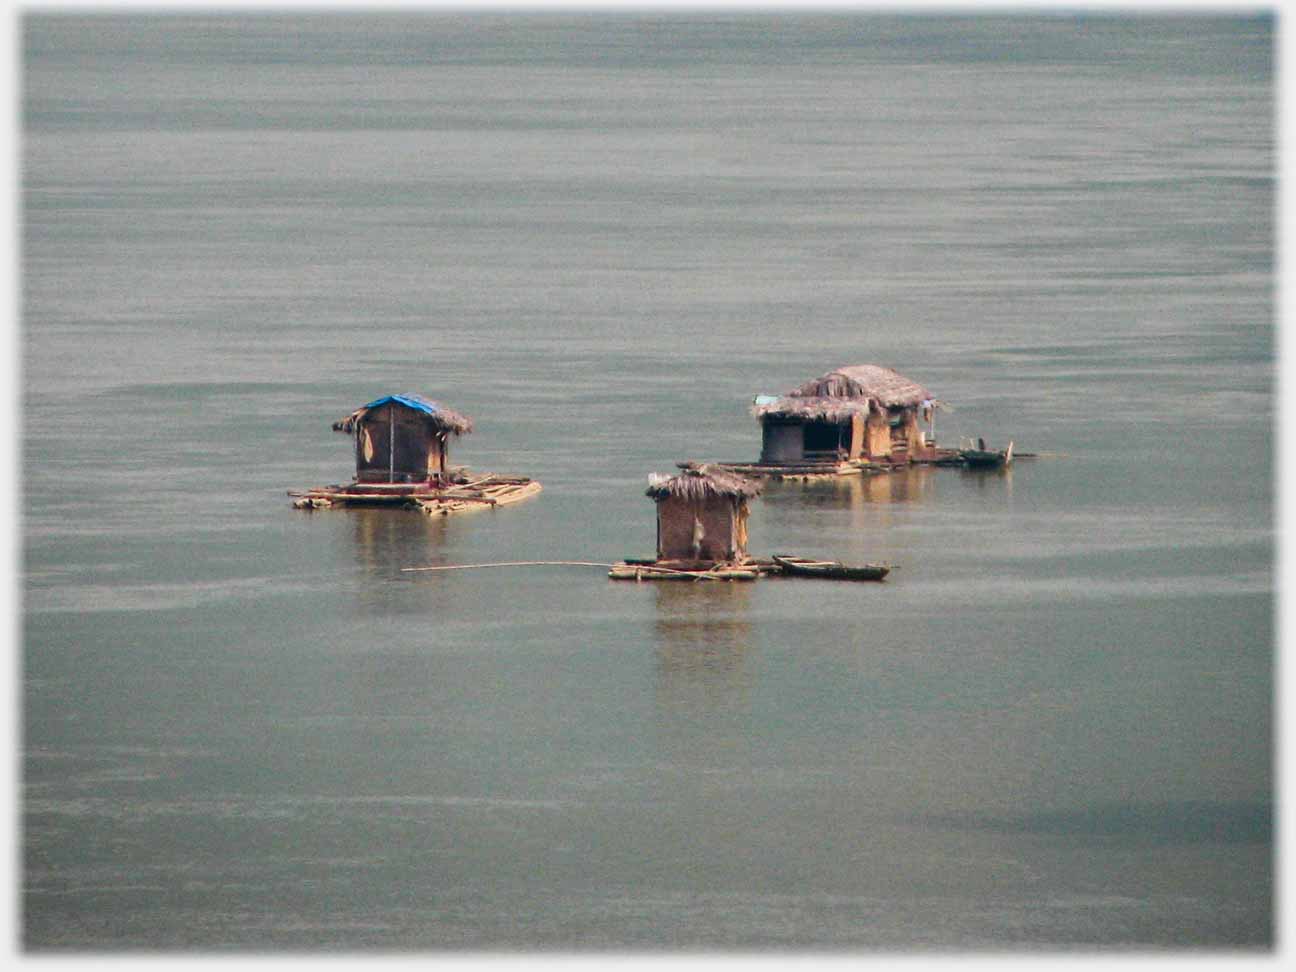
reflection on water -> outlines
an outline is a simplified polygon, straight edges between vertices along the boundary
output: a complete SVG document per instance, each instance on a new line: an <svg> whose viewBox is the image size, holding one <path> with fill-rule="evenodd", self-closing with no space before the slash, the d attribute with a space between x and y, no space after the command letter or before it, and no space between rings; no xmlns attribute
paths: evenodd
<svg viewBox="0 0 1296 972"><path fill-rule="evenodd" d="M924 465L914 465L892 472L812 482L776 482L768 485L762 497L763 502L776 509L827 509L849 511L848 525L853 528L883 526L890 520L889 507L931 506L939 502L942 485L947 489L969 483L980 491L1001 491L1011 497L1013 476L1013 466L990 469L947 468Z"/></svg>
<svg viewBox="0 0 1296 972"><path fill-rule="evenodd" d="M1012 496L1013 465L994 468L973 468L963 467L959 469L960 478L966 481L971 481L978 491L985 492L993 489L997 490L1002 489L1007 496Z"/></svg>
<svg viewBox="0 0 1296 972"><path fill-rule="evenodd" d="M930 502L934 497L938 480L944 471L928 466L911 466L889 473L850 476L819 481L802 482L788 481L771 483L765 490L764 499L775 505L795 505L801 507L827 506L838 507L863 508L868 505L915 504Z"/></svg>
<svg viewBox="0 0 1296 972"><path fill-rule="evenodd" d="M858 506L866 502L876 504L926 503L932 501L941 470L928 466L910 466L891 473L867 476L852 481L858 488L850 493L851 506Z"/></svg>
<svg viewBox="0 0 1296 972"><path fill-rule="evenodd" d="M436 564L441 560L439 553L445 542L447 526L445 517L433 517L416 510L375 507L354 507L349 509L330 511L330 515L342 515L348 518L348 531L362 581L355 591L357 606L369 612L390 611L401 601L403 586L390 587L389 580L400 579L412 582L427 579L433 575L416 573L402 574L401 569L405 567Z"/></svg>
<svg viewBox="0 0 1296 972"><path fill-rule="evenodd" d="M338 511L349 518L357 562L370 572L382 572L430 562L429 557L443 545L447 527L445 517L433 517L416 510L369 507L356 507Z"/></svg>
<svg viewBox="0 0 1296 972"><path fill-rule="evenodd" d="M753 586L742 583L657 583L655 591L657 617L654 626L657 677L656 700L658 735L664 756L672 761L711 764L732 760L735 748L743 744L752 688L752 673L747 662L753 640L748 608Z"/></svg>
<svg viewBox="0 0 1296 972"><path fill-rule="evenodd" d="M950 471L926 466L912 466L894 472L842 478L815 482L786 482L774 484L764 492L763 498L774 510L787 510L788 514L801 519L808 510L820 509L846 513L841 526L852 532L877 530L891 522L891 507L927 505L935 500L940 480Z"/></svg>

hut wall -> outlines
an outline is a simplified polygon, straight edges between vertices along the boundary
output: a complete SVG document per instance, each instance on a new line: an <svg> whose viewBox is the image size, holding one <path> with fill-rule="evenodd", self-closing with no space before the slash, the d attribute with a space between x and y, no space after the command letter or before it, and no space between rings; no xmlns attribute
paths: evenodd
<svg viewBox="0 0 1296 972"><path fill-rule="evenodd" d="M388 405L369 413L360 423L356 441L356 479L362 482L386 482L392 474L397 482L425 481L431 473L442 471L444 460L443 443L436 435L433 427L411 410ZM393 418L395 437L394 456L389 451Z"/></svg>
<svg viewBox="0 0 1296 972"><path fill-rule="evenodd" d="M848 453L848 458L853 459L860 458L865 452L865 422L863 416L854 413L851 418L851 423Z"/></svg>
<svg viewBox="0 0 1296 972"><path fill-rule="evenodd" d="M925 458L926 454L924 431L919 422L919 416L917 408L909 408L905 410L904 423L904 429L908 452L911 459Z"/></svg>
<svg viewBox="0 0 1296 972"><path fill-rule="evenodd" d="M803 456L803 433L801 424L770 421L764 421L762 425L762 443L761 462L771 463L802 460Z"/></svg>
<svg viewBox="0 0 1296 972"><path fill-rule="evenodd" d="M874 459L890 457L891 451L891 430L885 413L880 414L872 413L868 418L865 429L865 451L867 458Z"/></svg>
<svg viewBox="0 0 1296 972"><path fill-rule="evenodd" d="M736 510L734 500L719 498L701 503L673 497L657 501L658 525L658 548L657 555L659 559L692 559L694 555L693 547L695 519L701 521L703 530L699 559L723 561L746 555L745 510Z"/></svg>
<svg viewBox="0 0 1296 972"><path fill-rule="evenodd" d="M446 459L446 447L445 438L437 434L433 428L429 427L427 433L423 467L421 473L424 478L430 478L445 471Z"/></svg>

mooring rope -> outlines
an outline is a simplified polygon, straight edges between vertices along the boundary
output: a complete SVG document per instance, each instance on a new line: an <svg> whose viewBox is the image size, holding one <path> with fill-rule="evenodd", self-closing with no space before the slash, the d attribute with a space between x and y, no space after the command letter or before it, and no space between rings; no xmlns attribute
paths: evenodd
<svg viewBox="0 0 1296 972"><path fill-rule="evenodd" d="M546 566L584 566L613 568L616 564L591 562L569 561L527 561L523 562L505 562L451 565L409 567L401 568L402 572L429 571L497 567Z"/></svg>

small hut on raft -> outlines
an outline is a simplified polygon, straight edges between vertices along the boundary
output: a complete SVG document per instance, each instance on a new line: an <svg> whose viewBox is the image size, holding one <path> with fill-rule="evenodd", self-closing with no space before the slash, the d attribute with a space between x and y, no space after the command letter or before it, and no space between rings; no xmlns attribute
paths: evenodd
<svg viewBox="0 0 1296 972"><path fill-rule="evenodd" d="M485 474L470 477L463 468L448 466L448 440L473 431L471 419L420 395L405 393L385 395L364 405L332 424L333 430L351 435L354 443L355 479L351 484L313 488L303 493L293 493L296 508L317 509L339 504L363 504L386 503L414 505L429 513L443 514L491 508L523 499L540 491L540 484L526 477Z"/></svg>
<svg viewBox="0 0 1296 972"><path fill-rule="evenodd" d="M844 366L805 383L781 397L758 396L752 408L762 427L761 465L858 462L898 465L914 461L932 461L939 457L934 440L934 410L941 404L922 386L891 369L873 364ZM926 434L920 426L920 419L929 426Z"/></svg>
<svg viewBox="0 0 1296 972"><path fill-rule="evenodd" d="M777 554L770 558L751 557L747 549L747 523L750 501L761 493L763 484L720 465L696 464L687 466L675 477L651 474L646 494L657 502L657 557L651 560L630 558L610 566L609 578L623 580L704 580L749 581L765 575L800 576L853 580L881 580L892 569L889 564L847 565L839 562Z"/></svg>
<svg viewBox="0 0 1296 972"><path fill-rule="evenodd" d="M472 421L465 416L419 395L405 393L382 396L362 406L332 425L333 430L353 435L356 467L356 481L362 483L424 483L447 476L448 438L472 432Z"/></svg>
<svg viewBox="0 0 1296 972"><path fill-rule="evenodd" d="M651 474L646 495L655 500L657 512L657 554L654 560L629 559L612 567L609 576L615 579L688 579L702 577L727 580L754 580L761 571L747 553L748 501L763 491L760 483L734 473L706 465L688 467L675 477Z"/></svg>
<svg viewBox="0 0 1296 972"><path fill-rule="evenodd" d="M749 513L748 501L761 493L762 487L760 483L739 475L703 465L685 470L673 477L652 477L646 494L657 502L657 560L662 561L680 561L726 563L741 563L747 560L747 521Z"/></svg>

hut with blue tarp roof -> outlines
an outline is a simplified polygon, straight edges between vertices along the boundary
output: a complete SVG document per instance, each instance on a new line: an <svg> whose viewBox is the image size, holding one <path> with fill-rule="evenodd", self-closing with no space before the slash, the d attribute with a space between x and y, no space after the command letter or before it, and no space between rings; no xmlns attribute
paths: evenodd
<svg viewBox="0 0 1296 972"><path fill-rule="evenodd" d="M419 394L387 394L372 400L331 425L334 430L353 437L356 470L353 483L313 487L305 491L289 491L296 509L312 510L333 507L384 505L414 507L433 516L493 509L532 497L541 491L541 483L524 476L489 473L470 473L465 468L448 466L448 439L473 431L471 419Z"/></svg>
<svg viewBox="0 0 1296 972"><path fill-rule="evenodd" d="M332 429L353 436L356 467L356 481L362 483L423 483L447 477L448 438L471 432L473 423L467 417L423 396L409 393L381 395L333 424Z"/></svg>

